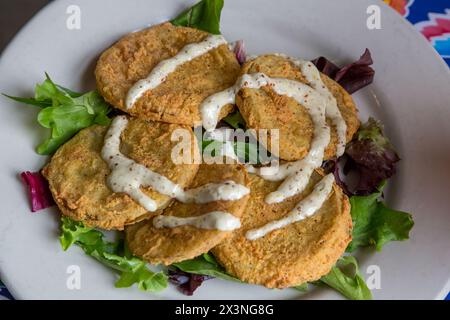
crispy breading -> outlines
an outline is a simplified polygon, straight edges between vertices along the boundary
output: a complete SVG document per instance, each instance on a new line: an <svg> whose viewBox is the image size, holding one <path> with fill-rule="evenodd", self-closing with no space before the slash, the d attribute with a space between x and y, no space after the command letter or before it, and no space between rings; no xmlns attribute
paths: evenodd
<svg viewBox="0 0 450 320"><path fill-rule="evenodd" d="M173 228L162 228L158 229L153 226L152 219L126 227L126 239L131 252L135 255L141 257L150 263L169 265L173 263L193 258L208 251L215 246L232 233L231 231L208 230L189 226L181 226ZM214 211L223 211L228 212L237 217L241 217L249 197L248 195L236 201L217 201L204 204L184 204L176 201L172 206L164 210L164 215L183 217L190 217L197 216ZM236 164L202 164L190 188L198 187L208 183L219 183L227 180L231 180L243 185L248 185L248 176L243 166Z"/></svg>
<svg viewBox="0 0 450 320"><path fill-rule="evenodd" d="M99 59L95 72L98 90L105 100L114 106L134 116L147 119L193 126L201 120L199 106L205 98L234 84L239 73L240 67L235 57L226 44L220 46L178 67L175 71L171 73L163 83L154 89L148 91L139 99L131 109L126 109L125 100L129 89L139 80L147 77L155 66L161 61L175 56L185 45L201 41L208 36L206 32L191 28L174 26L167 22L127 35L104 52ZM221 110L220 118L225 117L232 109L232 105L228 105Z"/></svg>
<svg viewBox="0 0 450 320"><path fill-rule="evenodd" d="M101 152L107 127L96 125L82 130L56 152L49 163L43 170L43 175L47 178L54 199L63 214L88 226L97 227L105 229L123 229L125 225L159 214L161 210L150 213L146 210L125 193L114 193L107 186L106 179L110 172L108 165L101 157ZM171 159L172 149L177 142L171 142L171 133L178 128L183 128L192 134L192 141L196 140L190 127L141 120L131 118L121 137L120 151L126 156L154 171L185 187L191 183L198 170L198 164L174 164ZM141 187L142 191L157 202L158 208L162 209L168 206L172 200L167 196L159 194L148 187ZM198 152L196 143L192 143L192 152Z"/></svg>
<svg viewBox="0 0 450 320"><path fill-rule="evenodd" d="M313 216L280 229L275 230L256 240L247 240L245 234L248 230L260 227L271 221L284 217L300 200L311 192L313 187L320 179L321 175L315 173L305 191L301 194L290 198L281 203L268 205L264 200L265 196L270 192L276 190L279 182L266 181L254 175L250 175L250 182L251 194L244 213L241 219L242 227L212 250L219 263L224 266L227 272L245 282L262 285L271 288L284 288L299 285L305 282L313 281L328 273L337 260L344 252L351 239L351 232L352 224L349 201L340 188L334 185L332 191L323 206Z"/></svg>
<svg viewBox="0 0 450 320"><path fill-rule="evenodd" d="M239 91L236 98L236 103L248 127L254 129L279 129L280 134L279 147L279 157L284 160L292 161L304 158L308 152L313 136L313 124L307 110L294 99L274 92L270 87L266 86L259 89L244 88ZM284 57L273 55L262 55L244 64L242 68L241 74L261 72L271 77L288 79L308 83L300 71L294 64ZM352 97L336 82L322 73L321 77L324 83L329 89L336 99L338 107L347 125L347 141L350 141L360 124L357 115L357 110ZM325 152L325 159L330 159L336 155L337 135L335 129L331 125L331 141ZM330 126L331 122L327 120Z"/></svg>

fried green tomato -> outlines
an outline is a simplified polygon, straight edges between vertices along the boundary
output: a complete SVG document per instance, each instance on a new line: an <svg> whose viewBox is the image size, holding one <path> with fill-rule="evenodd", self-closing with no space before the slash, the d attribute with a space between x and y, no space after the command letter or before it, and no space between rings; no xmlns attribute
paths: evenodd
<svg viewBox="0 0 450 320"><path fill-rule="evenodd" d="M43 174L49 182L50 189L57 205L63 214L88 226L106 229L115 229L122 230L124 226L150 217L162 211L149 212L141 206L125 193L113 193L107 185L107 178L110 173L109 165L102 159L101 152L108 127L96 125L82 130L56 152L49 163L43 170ZM198 152L196 141L191 128L177 125L145 121L131 118L121 137L120 151L126 156L173 181L184 187L190 185L198 170L198 164L173 164L171 156L172 150L176 143L171 141L171 133L181 127L192 134L192 152ZM160 194L148 187L141 187L142 191L157 202L158 209L162 209L168 206L172 200L168 196Z"/></svg>
<svg viewBox="0 0 450 320"><path fill-rule="evenodd" d="M236 98L236 103L248 127L252 129L279 129L280 136L279 143L279 157L284 160L292 161L304 158L308 153L313 136L314 125L305 107L292 98L275 93L268 85L259 89L244 88L239 91ZM308 84L299 68L286 58L274 55L264 55L249 61L243 65L241 74L262 73L274 78L284 78ZM357 110L352 98L339 84L322 73L321 79L336 99L341 114L347 125L347 142L351 140L360 123L357 116ZM336 146L338 141L336 131L327 118L327 122L331 129L331 141L325 152L325 160L334 157L336 153Z"/></svg>
<svg viewBox="0 0 450 320"><path fill-rule="evenodd" d="M125 102L128 91L137 81L146 78L157 64L163 60L173 57L186 45L204 40L210 34L193 28L174 26L170 23L163 23L138 32L128 34L103 53L99 59L95 71L97 87L101 95L112 105L134 116L145 119L192 126L201 121L199 106L205 98L234 84L241 68L235 57L226 44L220 46L196 58L177 67L175 71L169 74L164 82L155 88L148 91L136 101L132 108L127 109ZM221 110L220 118L224 117L232 110L232 106L228 105Z"/></svg>
<svg viewBox="0 0 450 320"><path fill-rule="evenodd" d="M133 254L144 259L150 263L169 265L173 263L193 258L208 251L233 233L230 231L225 231L202 229L187 225L170 228L155 228L151 219L126 227L126 241ZM163 215L181 217L193 217L216 211L225 211L237 217L241 217L249 197L248 195L238 200L232 201L216 201L204 204L187 204L176 202L171 206L163 211ZM244 167L238 164L202 164L190 188L195 188L210 183L219 183L230 180L242 185L248 185L248 177Z"/></svg>
<svg viewBox="0 0 450 320"><path fill-rule="evenodd" d="M328 272L345 250L351 239L351 232L352 224L349 201L340 188L334 186L328 198L320 210L307 219L288 225L283 228L275 230L256 240L249 240L244 236L248 230L261 227L270 222L281 218L288 214L300 200L311 192L314 185L322 178L316 173L303 193L288 199L281 203L268 205L264 200L265 196L276 189L279 183L266 181L254 175L250 176L251 195L244 213L241 219L242 226L220 244L212 249L212 253L228 273L247 283L262 285L271 288L285 288L299 285L306 282L317 280Z"/></svg>

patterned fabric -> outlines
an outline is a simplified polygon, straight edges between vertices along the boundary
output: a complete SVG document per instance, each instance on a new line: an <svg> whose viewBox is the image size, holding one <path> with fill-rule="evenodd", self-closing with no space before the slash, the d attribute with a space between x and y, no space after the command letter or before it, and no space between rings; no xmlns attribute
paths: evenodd
<svg viewBox="0 0 450 320"><path fill-rule="evenodd" d="M401 15L410 21L420 33L422 33L446 62L450 67L450 0L383 0ZM14 299L0 280L0 300L10 299ZM446 299L450 301L450 293Z"/></svg>
<svg viewBox="0 0 450 320"><path fill-rule="evenodd" d="M450 0L383 0L412 23L419 32L421 32L450 67Z"/></svg>
<svg viewBox="0 0 450 320"><path fill-rule="evenodd" d="M13 300L13 298L9 292L1 281L0 279L0 300Z"/></svg>

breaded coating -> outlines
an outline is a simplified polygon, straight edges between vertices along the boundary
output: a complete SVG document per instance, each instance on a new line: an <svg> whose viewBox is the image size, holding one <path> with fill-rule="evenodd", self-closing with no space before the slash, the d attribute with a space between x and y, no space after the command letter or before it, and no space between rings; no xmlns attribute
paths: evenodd
<svg viewBox="0 0 450 320"><path fill-rule="evenodd" d="M173 263L193 258L203 253L207 252L231 234L231 231L225 231L201 229L191 226L181 226L173 228L162 228L158 229L153 226L152 219L133 225L126 227L126 238L128 246L133 254L144 259L150 263L169 265ZM214 211L223 211L228 212L237 217L241 217L249 197L248 195L236 201L217 201L204 204L184 204L176 201L172 206L164 210L164 215L180 217L190 217L197 216ZM238 164L202 164L194 181L190 188L198 187L208 183L219 183L229 179L239 184L248 185L248 177L244 167Z"/></svg>
<svg viewBox="0 0 450 320"><path fill-rule="evenodd" d="M124 226L158 214L161 211L149 212L141 206L125 193L113 193L107 185L106 179L110 172L108 165L101 157L101 152L104 142L104 137L108 127L96 125L82 130L56 152L49 163L43 170L43 175L47 178L54 199L63 214L88 226L106 229L115 229L122 230ZM171 142L171 135L174 130L182 128L191 132L193 141L197 142L191 128L177 125L145 121L131 118L127 127L122 134L120 150L126 156L154 171L185 187L191 183L198 170L199 164L174 164L171 159L172 149L177 142ZM148 187L140 187L146 194L157 202L158 208L162 209L168 206L172 200L167 196L159 194ZM198 152L198 147L195 142L192 146L192 152Z"/></svg>
<svg viewBox="0 0 450 320"><path fill-rule="evenodd" d="M103 53L98 61L95 73L98 91L113 106L140 118L192 126L201 121L199 106L205 98L234 84L241 68L235 57L226 44L220 46L188 62L181 65L173 72L167 78L163 83L154 89L147 91L135 104L131 109L126 109L125 102L128 91L138 80L146 78L157 64L163 60L173 57L186 45L204 40L209 34L203 31L191 28L174 26L168 22L137 32L128 34ZM220 118L224 117L232 110L232 106L228 105L221 110Z"/></svg>
<svg viewBox="0 0 450 320"><path fill-rule="evenodd" d="M242 227L212 250L219 263L224 266L227 272L245 282L262 285L271 288L284 288L299 285L305 282L313 281L328 273L332 267L343 253L351 239L351 232L352 224L349 200L335 184L329 197L320 210L307 219L288 225L283 228L275 230L258 239L252 241L245 238L245 234L248 230L260 227L271 221L282 218L291 211L300 200L311 192L313 187L321 178L320 174L315 173L305 191L301 194L288 199L281 203L269 205L263 200L269 192L276 190L279 183L266 181L254 175L250 175L250 181L251 194L245 211L241 219Z"/></svg>
<svg viewBox="0 0 450 320"><path fill-rule="evenodd" d="M270 87L266 86L259 89L244 88L239 91L236 98L236 103L248 127L254 129L279 129L280 136L279 145L279 157L284 160L292 161L304 158L309 151L314 129L312 121L305 107L292 98L275 93ZM294 64L284 57L273 55L264 55L249 61L243 65L241 74L246 74L261 72L273 78L284 78L301 82L308 83L300 71ZM347 142L350 140L359 127L360 123L357 116L357 110L352 98L339 84L325 75L321 74L322 80L337 100L338 107L347 125ZM327 121L331 128L331 141L325 152L325 159L330 159L336 155L337 136L336 131L329 120Z"/></svg>

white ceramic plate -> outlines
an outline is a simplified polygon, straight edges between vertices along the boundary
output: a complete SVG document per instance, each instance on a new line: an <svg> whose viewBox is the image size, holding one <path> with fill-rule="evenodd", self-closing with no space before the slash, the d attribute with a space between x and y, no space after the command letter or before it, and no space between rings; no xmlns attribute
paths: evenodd
<svg viewBox="0 0 450 320"><path fill-rule="evenodd" d="M376 78L372 85L354 95L364 121L370 113L381 120L403 159L387 193L388 203L396 208L412 212L416 224L408 241L387 244L381 253L362 251L358 257L364 275L369 265L378 265L381 271L381 289L373 291L375 299L413 298L442 299L450 288L450 124L450 72L446 65L422 37L402 18L380 1L382 30L368 30L366 26L366 8L375 1L363 0L334 1L330 0L250 0L240 1L226 0L220 28L228 40L245 39L248 50L252 53L280 52L308 58L324 55L338 62L348 62L358 57L367 46L375 59ZM118 299L187 298L171 288L156 295L140 292L137 288L115 289L113 273L74 247L67 252L62 251L57 239L59 228L56 208L34 214L30 213L27 195L18 178L19 171L40 169L48 159L36 155L34 148L46 133L36 123L37 108L20 105L1 97L0 122L1 174L0 187L0 277L16 298L27 299L39 298L76 299ZM50 4L31 20L4 52L0 62L0 91L16 95L31 95L34 84L43 80L45 70L56 82L78 90L94 89L93 67L99 54L125 33L172 18L192 1L142 0L60 0ZM296 290L269 290L258 286L242 285L219 280L212 280L204 283L193 297L198 299L215 298L289 299L301 296ZM81 8L81 30L66 29L67 7L75 3ZM67 268L70 264L81 267L81 290L68 290L66 286ZM301 297L313 299L340 298L332 290L314 289Z"/></svg>

